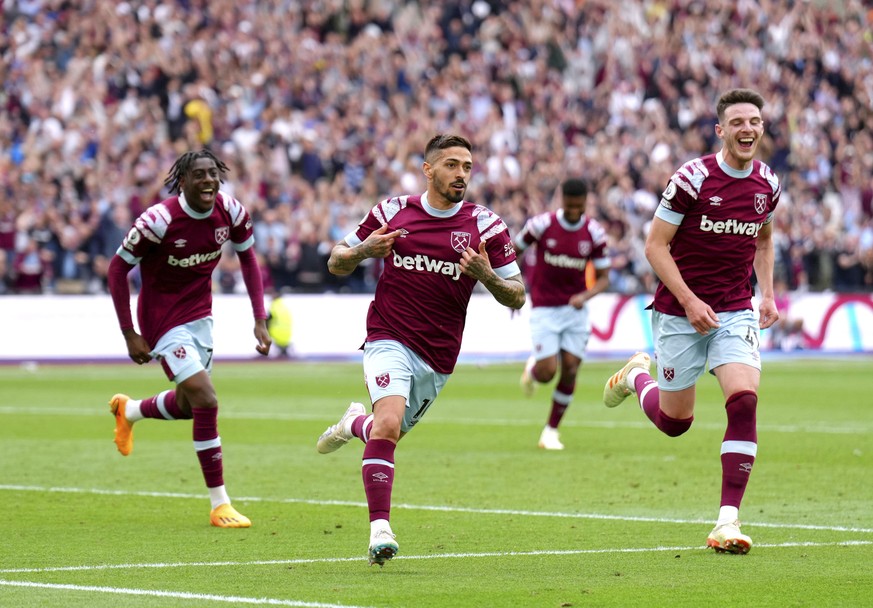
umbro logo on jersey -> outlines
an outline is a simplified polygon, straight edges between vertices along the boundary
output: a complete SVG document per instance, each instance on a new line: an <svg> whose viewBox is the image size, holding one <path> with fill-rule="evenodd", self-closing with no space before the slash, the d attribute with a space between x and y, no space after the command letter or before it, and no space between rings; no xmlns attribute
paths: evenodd
<svg viewBox="0 0 873 608"><path fill-rule="evenodd" d="M723 199L722 198L717 196L714 196L709 199L710 204L713 206L720 206L721 203Z"/></svg>
<svg viewBox="0 0 873 608"><path fill-rule="evenodd" d="M183 248L187 245L187 240L185 239L177 239L174 243L175 247L178 248Z"/></svg>

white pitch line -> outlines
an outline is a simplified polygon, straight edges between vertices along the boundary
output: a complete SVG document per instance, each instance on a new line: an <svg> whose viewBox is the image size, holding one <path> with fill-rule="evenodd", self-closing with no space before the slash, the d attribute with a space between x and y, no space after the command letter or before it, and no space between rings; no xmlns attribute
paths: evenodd
<svg viewBox="0 0 873 608"><path fill-rule="evenodd" d="M127 595L169 598L203 601L211 601L238 604L299 607L304 608L364 608L351 605L266 598L258 598L234 596L153 590L80 585L43 583L24 581L14 581L0 580L0 586L40 588L68 591L80 591Z"/></svg>
<svg viewBox="0 0 873 608"><path fill-rule="evenodd" d="M825 424L777 425L758 424L758 431L785 433L832 434L841 435L867 435L873 432L873 427L863 421L853 421L844 426L837 426ZM516 418L443 418L436 412L428 417L429 424L472 426L525 427L541 425L541 420ZM0 415L57 415L99 417L106 417L106 412L93 408L41 407L0 405ZM305 421L329 421L321 414L291 414L275 412L230 412L222 411L222 419L249 420ZM607 429L648 429L652 424L644 420L636 421L621 421L567 420L561 423L565 427ZM724 430L724 423L702 423L697 421L694 428L710 430Z"/></svg>
<svg viewBox="0 0 873 608"><path fill-rule="evenodd" d="M174 569L186 567L196 568L293 565L312 564L329 564L349 562L364 562L366 557L342 557L340 558L304 558L281 560L262 560L242 561L151 563L105 564L87 566L70 566L35 568L0 569L1 574L29 574L137 569ZM430 554L424 555L398 555L391 561L410 560L459 559L478 558L565 556L642 553L651 552L690 551L709 551L708 547L702 545L687 546L630 547L614 548L520 551L504 551ZM813 548L843 546L853 547L873 545L873 540L849 540L830 542L796 542L755 544L755 549L770 548L791 548L804 547Z"/></svg>
<svg viewBox="0 0 873 608"><path fill-rule="evenodd" d="M615 521L693 525L711 523L709 519L680 519L606 514L539 511L508 509L487 509L467 507L398 503L392 505L392 509L403 509L440 512L467 513L482 515L503 515ZM130 496L157 498L174 498L203 500L203 496L199 494L141 491L114 490L91 488L52 487L0 484L0 491L9 491ZM293 498L241 497L233 498L238 502L256 502L286 504L306 504L320 506L367 507L366 502ZM873 533L873 528L806 524L754 522L746 520L746 524L751 527L859 533Z"/></svg>

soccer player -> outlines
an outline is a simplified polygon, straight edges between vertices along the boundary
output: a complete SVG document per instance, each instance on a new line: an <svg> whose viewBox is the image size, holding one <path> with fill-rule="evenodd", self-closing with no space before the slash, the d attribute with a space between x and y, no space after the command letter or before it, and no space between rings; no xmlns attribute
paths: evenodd
<svg viewBox="0 0 873 608"><path fill-rule="evenodd" d="M762 95L749 89L734 89L723 94L718 101L715 133L722 142L721 151L687 162L674 173L661 196L646 243L646 256L660 280L654 299L652 321L657 367L657 382L649 375L649 355L637 352L604 386L604 404L614 408L632 392L636 393L642 410L659 430L671 437L682 435L692 425L695 402L695 386L708 361L709 371L717 378L725 399L727 425L720 451L722 468L721 505L714 528L707 538L707 545L719 552L747 554L753 541L740 531L739 509L757 453L756 414L760 376L759 333L778 320L773 283L774 253L772 219L781 194L780 182L767 165L753 158L764 133ZM753 269L761 292L758 314L752 309Z"/></svg>
<svg viewBox="0 0 873 608"><path fill-rule="evenodd" d="M468 303L478 280L499 303L518 310L525 303L525 290L508 230L502 219L486 208L464 200L473 167L471 143L460 135L435 135L426 146L422 169L428 185L425 194L392 197L375 205L357 228L333 248L327 265L331 274L348 275L366 258L385 258L384 266L367 318L367 334L363 349L363 366L372 409L369 416L361 403L352 403L339 421L317 439L317 452L332 453L356 436L364 443L362 473L370 520L369 562L381 566L399 550L389 520L397 442L426 414L454 370L461 344Z"/></svg>
<svg viewBox="0 0 873 608"><path fill-rule="evenodd" d="M146 417L162 420L193 420L193 443L211 499L210 524L223 528L248 528L252 522L233 508L224 485L221 441L217 428L218 400L211 378L213 344L211 276L219 260L223 243L228 240L237 252L254 314L254 332L257 352L266 356L272 343L267 329L261 276L255 255L252 220L242 204L219 188L228 169L212 152L207 149L180 155L164 182L172 196L141 213L109 264L108 285L130 358L140 366L155 358L160 361L166 375L177 387L139 401L122 394L113 395L109 405L115 420L115 442L120 453L126 457L133 449L133 424ZM142 285L138 300L138 322L141 334L136 331L131 318L128 273L139 264Z"/></svg>
<svg viewBox="0 0 873 608"><path fill-rule="evenodd" d="M556 211L543 213L529 219L513 241L516 251L519 255L530 246L536 245L536 258L528 278L532 306L530 324L533 351L522 374L521 385L526 395L533 394L534 383L547 383L553 379L560 364L560 376L553 392L550 413L539 439L538 447L549 450L562 450L558 427L573 398L577 376L591 332L591 325L585 303L608 288L610 261L606 254L606 233L595 219L584 216L588 191L586 183L579 179L568 179L561 185L561 208ZM586 267L589 259L594 266L596 279L589 289L586 282Z"/></svg>

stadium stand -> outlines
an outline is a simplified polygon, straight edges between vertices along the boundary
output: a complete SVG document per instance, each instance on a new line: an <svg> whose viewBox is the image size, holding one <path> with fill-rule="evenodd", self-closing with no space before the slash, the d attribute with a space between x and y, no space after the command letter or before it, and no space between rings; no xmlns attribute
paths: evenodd
<svg viewBox="0 0 873 608"><path fill-rule="evenodd" d="M553 205L557 186L566 175L585 177L593 186L588 209L609 229L613 290L625 293L650 292L655 281L641 250L648 221L673 167L715 148L713 102L725 88L749 85L764 94L767 137L762 158L779 174L785 190L777 217L777 271L791 290L870 292L873 280L873 8L858 0L841 2L765 0L639 0L617 3L606 0L451 0L435 3L394 0L86 0L21 0L3 2L0 55L0 293L104 293L107 262L130 223L143 208L161 199L163 177L180 151L211 145L232 168L226 189L246 204L256 219L257 250L268 270L268 289L278 292L368 292L379 267L367 266L340 281L324 271L332 243L346 234L375 202L393 193L423 190L420 150L435 131L460 131L473 140L479 162L468 197L490 206L517 231L527 216ZM243 287L230 251L216 276L215 289L231 293Z"/></svg>

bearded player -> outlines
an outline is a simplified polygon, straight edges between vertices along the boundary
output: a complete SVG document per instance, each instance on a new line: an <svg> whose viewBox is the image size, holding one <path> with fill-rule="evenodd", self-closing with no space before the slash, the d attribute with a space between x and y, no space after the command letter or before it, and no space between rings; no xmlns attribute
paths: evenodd
<svg viewBox="0 0 873 608"><path fill-rule="evenodd" d="M436 135L426 145L422 169L428 185L425 194L392 197L374 206L358 227L333 248L328 264L331 274L348 275L366 258L384 259L384 268L367 316L367 334L363 349L363 366L373 412L369 416L361 403L352 403L337 424L328 428L316 441L319 453L332 453L355 436L363 442L362 477L369 510L370 532L368 555L371 564L382 565L400 550L389 522L395 467L396 443L418 423L433 404L454 369L459 353L469 299L477 282L482 284L500 304L517 310L525 303L525 290L506 224L492 211L463 199L473 170L472 147L468 139L455 135Z"/></svg>

